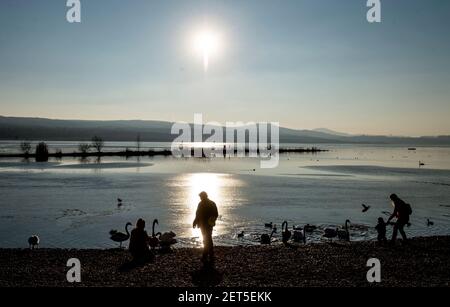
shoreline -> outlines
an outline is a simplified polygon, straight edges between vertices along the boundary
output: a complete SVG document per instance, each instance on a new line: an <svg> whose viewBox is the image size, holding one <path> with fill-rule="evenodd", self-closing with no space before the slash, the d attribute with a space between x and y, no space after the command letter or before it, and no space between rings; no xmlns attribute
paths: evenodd
<svg viewBox="0 0 450 307"><path fill-rule="evenodd" d="M64 153L60 152L54 153L49 153L47 157L52 158L77 157L81 158L96 157L110 157L114 156L125 157L160 156L168 156L172 155L172 151L167 149L160 150L156 150L136 151L128 150L122 151L100 152L92 152L84 153L80 152ZM312 147L313 148L281 148L277 151L281 154L286 153L313 153L328 152L329 150ZM36 154L11 153L9 154L0 154L0 158L13 158L34 159L36 158ZM194 148L191 148L191 157L194 157ZM249 148L245 150L246 155L250 153ZM211 150L208 148L202 148L202 153L206 150ZM238 151L236 149L233 154L236 155ZM204 156L200 158L214 158ZM257 152L258 156L260 153L259 148ZM219 152L222 150L216 150Z"/></svg>
<svg viewBox="0 0 450 307"><path fill-rule="evenodd" d="M420 237L411 239L407 245L402 244L400 240L395 246L381 245L374 241L325 243L293 246L275 245L270 246L216 247L216 265L214 270L204 271L200 263L201 248L178 248L167 254L157 254L154 261L143 266L129 267L130 256L126 249L38 249L32 251L28 249L0 249L0 287L44 287L48 286L65 287L74 286L66 281L66 261L71 258L78 258L81 262L81 274L82 282L76 286L93 287L103 286L174 287L218 286L223 287L369 287L377 286L386 287L397 286L401 287L432 286L450 287L450 236ZM368 258L378 258L381 263L381 283L367 283L366 275L368 270L367 263Z"/></svg>

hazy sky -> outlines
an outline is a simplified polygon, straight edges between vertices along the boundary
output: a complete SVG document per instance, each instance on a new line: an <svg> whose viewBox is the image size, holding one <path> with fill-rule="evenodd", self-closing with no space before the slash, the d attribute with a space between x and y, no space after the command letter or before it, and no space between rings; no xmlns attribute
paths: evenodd
<svg viewBox="0 0 450 307"><path fill-rule="evenodd" d="M366 0L294 0L290 1L244 0L203 1L183 0L150 1L146 0L82 0L82 24L69 24L66 20L65 0L0 0L0 116L29 116L72 119L147 119L192 121L194 112L202 112L206 120L220 121L279 121L282 126L307 129L323 127L351 133L417 135L450 134L450 0L382 0L382 24L369 24L366 19ZM208 27L219 33L223 43L219 55L211 57L209 71L204 73L201 57L191 50L192 33L203 27Z"/></svg>

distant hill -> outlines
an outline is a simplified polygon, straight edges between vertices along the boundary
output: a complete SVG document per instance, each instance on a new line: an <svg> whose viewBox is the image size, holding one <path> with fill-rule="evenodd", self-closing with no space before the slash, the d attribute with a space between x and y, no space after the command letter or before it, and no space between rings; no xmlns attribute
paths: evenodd
<svg viewBox="0 0 450 307"><path fill-rule="evenodd" d="M135 141L138 133L142 141L165 142L170 142L177 136L171 135L172 122L157 121L135 120L94 121L86 120L59 120L40 118L6 117L0 116L0 140L33 140L56 141L88 141L95 135L102 137L106 141ZM354 144L394 144L414 146L427 145L450 145L450 136L422 137L415 138L411 137L372 136L364 135L351 135L332 131L324 128L313 130L299 130L284 128L280 128L280 143L287 143L324 144L331 143Z"/></svg>
<svg viewBox="0 0 450 307"><path fill-rule="evenodd" d="M337 136L353 136L353 135L346 133L339 132L335 131L325 128L319 128L312 130L315 131L324 133Z"/></svg>

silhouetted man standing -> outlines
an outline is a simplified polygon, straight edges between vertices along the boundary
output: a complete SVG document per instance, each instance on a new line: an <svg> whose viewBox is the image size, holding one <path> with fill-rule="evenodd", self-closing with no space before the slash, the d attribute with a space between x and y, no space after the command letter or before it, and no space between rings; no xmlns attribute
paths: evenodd
<svg viewBox="0 0 450 307"><path fill-rule="evenodd" d="M201 192L199 195L201 200L198 206L196 213L196 217L193 223L193 228L198 226L201 230L202 234L204 247L202 260L203 264L208 262L208 255L211 265L214 261L214 255L212 235L213 229L218 216L218 212L216 204L208 198L207 192Z"/></svg>

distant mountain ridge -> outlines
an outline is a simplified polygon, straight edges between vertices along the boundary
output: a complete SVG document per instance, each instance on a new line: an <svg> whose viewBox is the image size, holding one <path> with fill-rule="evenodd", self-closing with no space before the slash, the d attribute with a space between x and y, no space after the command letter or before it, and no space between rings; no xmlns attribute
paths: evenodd
<svg viewBox="0 0 450 307"><path fill-rule="evenodd" d="M315 128L317 129L313 129L313 131L321 132L324 133L337 136L354 136L354 135L346 133L340 132L335 131L327 128Z"/></svg>
<svg viewBox="0 0 450 307"><path fill-rule="evenodd" d="M172 123L164 121L142 120L114 120L106 121L84 120L63 120L40 118L10 117L0 116L0 140L32 140L55 141L88 141L95 135L102 137L106 141L135 141L139 133L141 141L164 142L170 142L177 136L171 134ZM450 145L450 136L420 137L399 137L385 136L353 135L337 132L324 128L312 130L298 130L280 127L280 143L331 144L339 143L344 144L393 144L417 146L424 145L436 146L441 145Z"/></svg>

